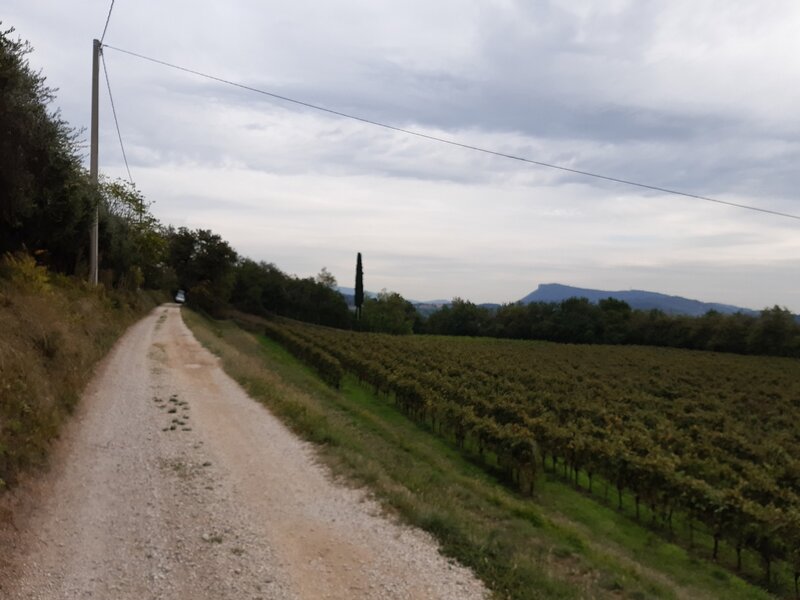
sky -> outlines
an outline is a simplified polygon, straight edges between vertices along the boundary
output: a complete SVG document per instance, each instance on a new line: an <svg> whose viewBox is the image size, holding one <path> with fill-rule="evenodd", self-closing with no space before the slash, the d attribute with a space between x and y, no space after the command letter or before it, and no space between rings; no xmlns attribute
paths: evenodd
<svg viewBox="0 0 800 600"><path fill-rule="evenodd" d="M626 0L550 2L542 0L405 0L253 1L115 0L104 43L263 90L387 124L527 158L800 216L800 4L794 0ZM343 286L353 286L357 251L363 254L366 290L392 290L416 301L462 297L477 302L514 302L545 282L611 290L642 289L759 309L778 304L800 313L800 221L598 180L441 144L331 115L150 63L107 47L104 53L132 177L164 224L214 230L243 256L274 263L287 273L313 277L324 265ZM5 0L0 21L34 46L30 61L58 91L56 102L64 118L88 137L92 39L101 37L110 1ZM106 91L101 82L100 171L111 177L127 177Z"/></svg>

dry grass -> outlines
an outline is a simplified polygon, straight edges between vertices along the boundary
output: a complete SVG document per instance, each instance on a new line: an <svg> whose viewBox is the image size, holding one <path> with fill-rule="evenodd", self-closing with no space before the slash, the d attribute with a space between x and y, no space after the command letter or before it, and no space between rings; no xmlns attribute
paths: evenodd
<svg viewBox="0 0 800 600"><path fill-rule="evenodd" d="M65 277L50 275L25 254L0 258L0 490L13 482L22 470L43 463L51 440L58 435L60 425L76 404L95 364L129 325L156 304L155 296L142 293L108 292Z"/></svg>

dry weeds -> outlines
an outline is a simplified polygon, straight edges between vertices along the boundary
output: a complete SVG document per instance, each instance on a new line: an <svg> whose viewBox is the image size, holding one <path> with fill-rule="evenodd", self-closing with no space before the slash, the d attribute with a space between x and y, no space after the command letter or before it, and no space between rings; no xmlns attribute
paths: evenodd
<svg viewBox="0 0 800 600"><path fill-rule="evenodd" d="M93 288L82 282L49 273L37 265L32 257L18 253L0 258L0 491L14 482L21 470L44 463L50 441L57 436L62 421L73 409L97 362L130 324L154 306L156 302L152 294L124 292L107 292L103 287Z"/></svg>

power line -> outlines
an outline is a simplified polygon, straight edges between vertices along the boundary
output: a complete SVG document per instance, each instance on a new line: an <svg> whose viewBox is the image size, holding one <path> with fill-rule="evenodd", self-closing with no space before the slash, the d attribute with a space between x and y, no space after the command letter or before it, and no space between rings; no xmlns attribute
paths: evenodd
<svg viewBox="0 0 800 600"><path fill-rule="evenodd" d="M103 31L100 39L101 45L103 41L107 31L108 26L110 21L111 15L114 5L115 0L111 0L111 2L107 17Z"/></svg>
<svg viewBox="0 0 800 600"><path fill-rule="evenodd" d="M769 209L719 199L605 175L563 166L505 153L476 146L391 125L324 107L239 83L127 50L107 45L103 46L147 61L191 74L297 105L382 128L478 152L583 176L689 198L764 213L791 219L800 220L800 216Z"/></svg>
<svg viewBox="0 0 800 600"><path fill-rule="evenodd" d="M130 170L122 138L116 111L107 70L104 54L101 52L100 54L108 90L111 107L117 133L121 150L129 180L133 185L134 183Z"/></svg>

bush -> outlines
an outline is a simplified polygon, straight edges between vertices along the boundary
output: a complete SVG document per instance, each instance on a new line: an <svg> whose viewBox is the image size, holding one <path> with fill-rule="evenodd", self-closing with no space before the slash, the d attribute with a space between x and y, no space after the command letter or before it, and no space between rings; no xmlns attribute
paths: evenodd
<svg viewBox="0 0 800 600"><path fill-rule="evenodd" d="M24 252L19 251L14 253L6 253L0 261L0 276L9 281L18 287L33 292L44 293L50 291L50 278L46 268L38 265L34 257Z"/></svg>

